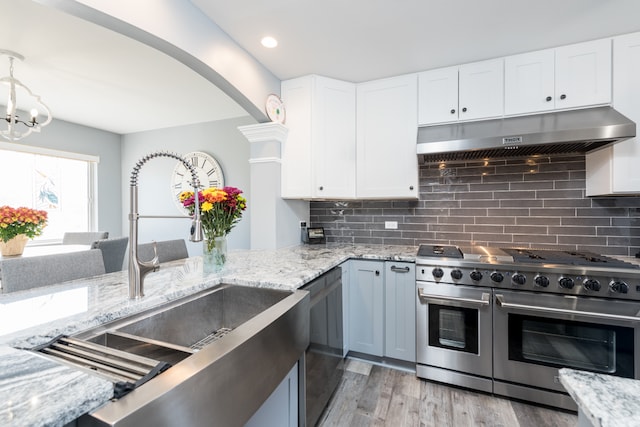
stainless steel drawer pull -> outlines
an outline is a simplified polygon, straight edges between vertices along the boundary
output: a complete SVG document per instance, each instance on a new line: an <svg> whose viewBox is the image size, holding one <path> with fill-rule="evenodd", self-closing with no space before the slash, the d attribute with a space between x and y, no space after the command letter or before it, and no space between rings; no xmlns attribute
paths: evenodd
<svg viewBox="0 0 640 427"><path fill-rule="evenodd" d="M501 307L506 309L510 308L543 313L551 313L575 316L581 316L598 319L613 320L618 320L636 322L640 322L640 317L623 315L601 313L595 312L591 312L549 307L543 307L505 302L502 294L496 294L496 304Z"/></svg>
<svg viewBox="0 0 640 427"><path fill-rule="evenodd" d="M462 298L446 296L438 295L426 294L423 288L418 288L418 294L421 299L423 299L437 302L441 301L448 302L453 302L465 304L473 306L490 306L490 293L483 293L480 300L476 299Z"/></svg>
<svg viewBox="0 0 640 427"><path fill-rule="evenodd" d="M406 273L410 272L410 267L407 266L403 267L397 267L394 265L390 267L391 271L399 273Z"/></svg>

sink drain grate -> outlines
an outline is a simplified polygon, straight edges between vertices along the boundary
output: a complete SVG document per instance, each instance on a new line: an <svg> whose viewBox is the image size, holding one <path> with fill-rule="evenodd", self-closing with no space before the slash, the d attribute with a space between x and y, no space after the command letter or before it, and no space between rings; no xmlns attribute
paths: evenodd
<svg viewBox="0 0 640 427"><path fill-rule="evenodd" d="M87 341L61 335L47 343L32 350L48 355L50 358L92 371L108 379L114 383L114 397L119 398L141 385L172 366L170 364Z"/></svg>
<svg viewBox="0 0 640 427"><path fill-rule="evenodd" d="M193 350L200 350L207 345L221 338L233 330L229 328L224 327L215 331L206 337L192 345L189 347Z"/></svg>

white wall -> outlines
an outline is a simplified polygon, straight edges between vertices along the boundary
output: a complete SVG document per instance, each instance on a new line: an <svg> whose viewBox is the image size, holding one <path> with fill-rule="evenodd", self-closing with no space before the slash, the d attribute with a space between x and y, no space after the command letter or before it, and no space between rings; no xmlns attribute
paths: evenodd
<svg viewBox="0 0 640 427"><path fill-rule="evenodd" d="M239 224L229 233L228 244L229 249L248 249L250 245L250 219L252 203L250 194L249 143L238 130L237 127L255 123L255 119L247 117L137 133L123 136L122 153L122 234L128 234L129 192L130 174L137 161L145 155L157 151L171 151L181 155L193 151L204 151L216 158L223 169L226 185L237 187L243 190L248 200L248 208ZM139 215L180 215L179 210L175 207L170 186L171 175L176 161L170 158L154 158L141 167L138 180ZM190 255L194 256L202 254L202 244L188 243L190 221L186 219L143 219L139 219L139 243L182 238L187 241Z"/></svg>

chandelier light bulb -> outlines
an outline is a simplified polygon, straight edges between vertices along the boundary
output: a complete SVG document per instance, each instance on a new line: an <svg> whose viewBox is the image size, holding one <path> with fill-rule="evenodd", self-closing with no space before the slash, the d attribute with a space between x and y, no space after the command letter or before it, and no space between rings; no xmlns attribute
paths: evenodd
<svg viewBox="0 0 640 427"><path fill-rule="evenodd" d="M30 116L32 120L32 121L37 118L38 114L38 110L34 108L30 110Z"/></svg>

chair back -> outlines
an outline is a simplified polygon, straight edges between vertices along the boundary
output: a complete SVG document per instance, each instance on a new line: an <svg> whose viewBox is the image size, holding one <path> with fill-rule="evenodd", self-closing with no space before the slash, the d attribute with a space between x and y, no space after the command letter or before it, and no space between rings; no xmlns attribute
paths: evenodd
<svg viewBox="0 0 640 427"><path fill-rule="evenodd" d="M64 232L62 243L65 244L80 244L91 245L94 241L102 239L107 239L109 234L107 231L100 231L96 232Z"/></svg>
<svg viewBox="0 0 640 427"><path fill-rule="evenodd" d="M105 268L101 250L96 249L83 251L27 257L8 258L0 260L0 279L3 293L7 293L45 286L77 279L99 275L105 273Z"/></svg>
<svg viewBox="0 0 640 427"><path fill-rule="evenodd" d="M160 263L181 259L188 258L188 252L184 238L175 240L160 241L156 242L158 255ZM138 245L138 258L142 261L148 261L152 259L154 255L153 248L153 242Z"/></svg>
<svg viewBox="0 0 640 427"><path fill-rule="evenodd" d="M104 239L98 240L92 243L91 249L101 249L103 260L106 273L109 273L122 270L124 265L124 259L129 239L128 237L118 237L120 238Z"/></svg>

